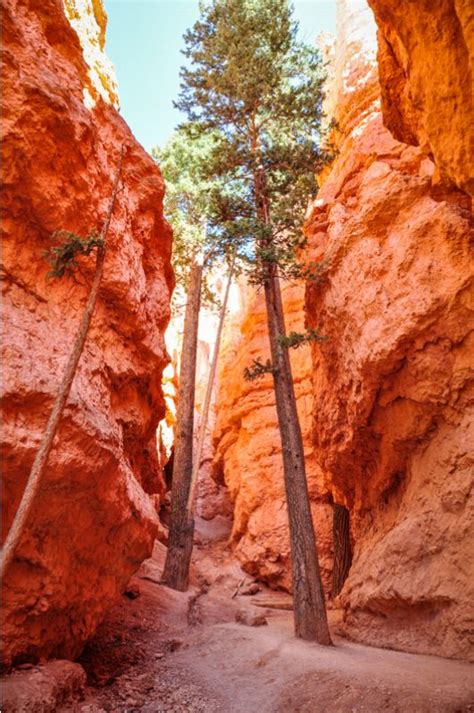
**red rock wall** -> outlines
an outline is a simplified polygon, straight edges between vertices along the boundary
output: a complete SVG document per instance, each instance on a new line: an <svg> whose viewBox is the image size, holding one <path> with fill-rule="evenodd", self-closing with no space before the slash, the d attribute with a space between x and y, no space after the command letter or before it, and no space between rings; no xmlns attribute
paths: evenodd
<svg viewBox="0 0 474 713"><path fill-rule="evenodd" d="M165 410L160 381L167 357L162 337L169 318L169 301L173 280L170 264L170 231L162 216L163 184L158 170L118 114L112 70L102 53L106 18L101 3L48 0L2 0L4 58L2 92L3 180L4 360L3 537L12 523L77 327L91 277L91 262L85 263L77 280L47 281L43 251L48 248L52 231L65 228L83 235L101 227L108 207L121 144L127 144L122 184L111 227L100 298L36 506L3 587L4 662L48 656L75 657L101 617L143 559L149 555L157 525L156 512L147 493L161 492L162 480L156 455L155 430Z"/></svg>
<svg viewBox="0 0 474 713"><path fill-rule="evenodd" d="M316 287L308 286L306 304L309 323L318 326L329 339L313 349L313 385L314 443L317 459L334 499L350 508L355 549L353 565L340 598L345 609L345 632L360 641L412 651L463 658L471 654L469 635L473 599L474 565L472 541L473 502L470 496L474 471L473 392L474 314L470 199L466 194L436 178L436 165L419 149L396 140L382 124L372 45L364 46L372 25L367 9L351 19L344 2L340 2L337 55L345 77L332 100L339 125L339 155L325 180L306 226L312 259L327 260L326 282ZM452 137L449 122L443 127L448 143ZM385 96L397 97L385 86Z"/></svg>
<svg viewBox="0 0 474 713"><path fill-rule="evenodd" d="M216 401L217 419L214 435L215 441L215 477L225 482L234 505L234 520L232 534L232 544L245 570L276 587L291 590L291 572L287 514L285 502L281 446L271 375L253 382L246 382L243 377L244 369L258 357L265 361L270 356L264 299L261 290L257 293L246 285L241 285L240 303L235 299L226 327L223 343ZM323 579L328 589L332 563L331 512L322 484L322 474L317 464L311 439L312 417L311 375L312 371L310 350L306 345L292 351L291 358L297 401L305 448L308 482L318 542ZM304 331L304 285L285 285L283 291L287 330Z"/></svg>
<svg viewBox="0 0 474 713"><path fill-rule="evenodd" d="M378 55L384 123L396 138L407 143L419 145L423 151L433 157L437 171L445 182L447 178L472 196L474 192L474 97L473 92L474 70L474 5L471 0L418 0L414 3L407 3L396 0L369 0L378 25L379 51Z"/></svg>

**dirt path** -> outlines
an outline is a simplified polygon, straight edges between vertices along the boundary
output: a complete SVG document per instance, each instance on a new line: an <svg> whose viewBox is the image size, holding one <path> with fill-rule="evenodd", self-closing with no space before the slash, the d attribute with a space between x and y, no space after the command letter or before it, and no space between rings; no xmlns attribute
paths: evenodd
<svg viewBox="0 0 474 713"><path fill-rule="evenodd" d="M474 711L474 690L473 669L469 664L433 657L415 655L367 647L335 637L336 646L330 649L295 639L292 630L292 612L256 607L255 600L282 600L282 594L263 591L255 596L232 595L244 574L221 543L208 543L195 549L192 589L182 595L159 585L164 547L157 542L153 558L145 563L132 583L141 590L137 598L124 597L99 630L80 661L88 672L90 684L85 702L63 710L75 713L122 713L171 711L175 713L322 713L328 711L332 713L466 713ZM268 624L260 626L248 626L234 622L239 609L247 616L266 614ZM130 596L136 595L132 586Z"/></svg>

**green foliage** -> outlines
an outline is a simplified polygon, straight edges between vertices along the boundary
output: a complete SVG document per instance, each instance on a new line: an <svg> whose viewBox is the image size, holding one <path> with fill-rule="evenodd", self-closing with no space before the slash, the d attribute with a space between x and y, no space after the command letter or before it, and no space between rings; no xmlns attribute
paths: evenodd
<svg viewBox="0 0 474 713"><path fill-rule="evenodd" d="M326 273L329 266L329 262L327 257L320 262L316 263L304 263L298 264L299 275L302 279L315 285L323 284L326 280Z"/></svg>
<svg viewBox="0 0 474 713"><path fill-rule="evenodd" d="M172 223L175 234L175 242L181 251L176 257L178 261L196 249L204 246L206 241L206 221L209 208L209 194L214 182L205 178L203 172L207 157L212 148L213 139L210 133L190 139L187 133L178 128L163 148L156 147L152 149L152 156L158 164L165 180L166 187L165 202L165 213Z"/></svg>
<svg viewBox="0 0 474 713"><path fill-rule="evenodd" d="M95 248L101 249L105 246L103 238L94 232L84 238L72 232L64 230L60 230L55 232L51 235L51 239L59 240L59 244L44 252L44 256L51 266L48 277L53 278L61 278L65 275L73 275L78 267L77 256L89 256Z"/></svg>
<svg viewBox="0 0 474 713"><path fill-rule="evenodd" d="M312 342L321 342L326 341L327 337L322 336L319 332L320 331L310 328L304 333L299 333L292 330L287 336L280 335L279 340L279 344L283 347L288 348L297 348L304 344Z"/></svg>
<svg viewBox="0 0 474 713"><path fill-rule="evenodd" d="M310 328L304 333L300 333L292 331L286 336L281 335L278 339L280 346L284 348L297 348L306 343L315 342L321 342L326 341L327 337L322 336L317 330ZM244 368L244 379L247 381L253 381L262 377L266 374L271 374L275 371L269 358L264 362L258 357L252 360L252 366Z"/></svg>
<svg viewBox="0 0 474 713"><path fill-rule="evenodd" d="M214 194L208 229L215 238L225 235L233 242L252 282L258 284L265 281L268 264L276 262L281 276L292 279L300 275L296 254L303 244L301 227L308 200L316 194L317 187L314 176L333 156L320 144L324 71L318 49L298 42L290 4L285 0L214 0L201 4L202 18L185 34L186 47L185 54L190 61L189 67L182 70L182 90L176 106L187 113L190 123L182 128L188 135L199 136L213 131L214 142L205 171L210 176L221 181L221 188Z"/></svg>
<svg viewBox="0 0 474 713"><path fill-rule="evenodd" d="M321 131L324 67L318 49L297 41L297 26L292 17L292 8L288 0L211 0L201 3L201 18L185 36L188 67L182 69L181 93L176 106L187 114L189 122L180 129L192 140L211 134L214 140L201 171L207 180L216 181L211 190L207 224L208 237L217 241L224 239L231 243L250 282L257 285L265 284L275 265L283 279L307 279L316 284L324 279L324 264L304 265L297 258L305 243L301 227L309 201L318 192L314 175L333 159L333 148ZM281 346L296 347L303 343L322 339L316 331L310 330L304 335L293 333L281 339ZM271 363L254 360L253 365L245 370L245 379L252 380L272 371Z"/></svg>
<svg viewBox="0 0 474 713"><path fill-rule="evenodd" d="M339 154L339 150L336 145L336 137L341 135L341 130L339 124L333 116L321 132L321 141L324 146L324 150L329 160L324 165L333 161Z"/></svg>
<svg viewBox="0 0 474 713"><path fill-rule="evenodd" d="M259 356L258 358L252 360L252 366L244 368L244 379L247 381L253 381L260 378L269 373L273 373L274 370L270 360L268 359L264 364L261 360Z"/></svg>
<svg viewBox="0 0 474 713"><path fill-rule="evenodd" d="M166 216L172 225L174 237L173 244L173 263L178 287L186 288L191 264L199 254L207 266L226 254L226 242L223 235L218 238L209 231L210 217L214 210L214 196L219 194L220 186L220 179L209 175L208 166L210 158L217 143L217 132L192 133L192 125L175 131L170 140L163 148L155 147L152 151L152 156L158 164L165 180L166 190L164 206ZM203 279L202 296L204 302L210 305L216 301L207 281L207 275L205 270Z"/></svg>

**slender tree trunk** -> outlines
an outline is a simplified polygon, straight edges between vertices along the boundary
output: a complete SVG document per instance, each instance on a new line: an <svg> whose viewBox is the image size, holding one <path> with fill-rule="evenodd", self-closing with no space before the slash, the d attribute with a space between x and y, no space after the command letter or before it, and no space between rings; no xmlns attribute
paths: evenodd
<svg viewBox="0 0 474 713"><path fill-rule="evenodd" d="M122 148L117 173L115 179L109 208L101 235L104 242L102 247L97 248L95 272L92 285L82 318L59 388L53 408L49 418L37 453L19 506L1 552L0 571L0 578L3 580L7 570L14 557L17 546L22 536L41 484L42 479L53 443L85 343L97 299L103 272L107 236L117 196L125 147Z"/></svg>
<svg viewBox="0 0 474 713"><path fill-rule="evenodd" d="M226 287L223 301L221 307L211 365L202 412L196 450L194 457L190 493L188 503L188 515L192 516L202 453L206 432L210 405L217 368L222 333L226 314L229 295L232 281L235 262L235 255L229 269Z"/></svg>
<svg viewBox="0 0 474 713"><path fill-rule="evenodd" d="M272 261L263 261L264 286L276 406L282 447L285 489L289 522L294 608L294 623L296 636L308 640L314 640L323 645L332 645L328 624L324 593L320 573L316 540L307 485L303 442L297 409L288 347L279 339L286 336L283 306L277 264ZM258 152L258 135L254 124L251 150L256 158L254 173L254 191L257 213L266 226L271 226L265 171L259 167ZM271 238L265 238L265 247L271 247Z"/></svg>
<svg viewBox="0 0 474 713"><path fill-rule="evenodd" d="M171 496L171 515L168 542L168 549L162 578L162 582L168 586L179 591L184 591L188 588L189 566L193 545L194 521L188 513L188 504L191 484L193 461L193 434L197 343L203 267L202 262L195 260L190 273L189 287L185 315L179 386L176 431Z"/></svg>
<svg viewBox="0 0 474 713"><path fill-rule="evenodd" d="M284 315L279 280L275 263L265 263L266 276L264 285L268 322L276 403L283 455L284 476L289 522L291 548L295 630L296 636L308 640L314 640L323 645L332 645L328 626L324 594L320 574L315 535L306 480L303 443L297 410L288 349L278 338L285 335Z"/></svg>
<svg viewBox="0 0 474 713"><path fill-rule="evenodd" d="M333 510L333 536L334 560L332 578L332 589L331 594L332 598L336 597L340 592L348 575L352 562L352 553L350 537L349 512L347 508L335 502Z"/></svg>

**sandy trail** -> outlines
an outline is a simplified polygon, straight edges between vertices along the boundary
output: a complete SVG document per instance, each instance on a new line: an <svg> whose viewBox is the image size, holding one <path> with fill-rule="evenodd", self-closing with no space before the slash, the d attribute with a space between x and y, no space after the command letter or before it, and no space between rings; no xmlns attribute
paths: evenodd
<svg viewBox="0 0 474 713"><path fill-rule="evenodd" d="M293 638L292 611L256 608L258 598L282 600L282 595L266 590L256 596L232 595L244 574L223 544L208 541L195 548L191 589L185 593L177 593L159 584L165 548L157 542L152 559L146 561L132 583L140 588L140 595L134 599L123 597L100 628L81 660L89 675L90 684L85 702L65 709L74 713L100 713L104 711L157 713L168 711L175 713L325 713L469 713L474 712L474 668L466 663L362 646L335 636L335 647L327 648ZM254 627L235 623L236 611L242 610L267 615L268 625Z"/></svg>

